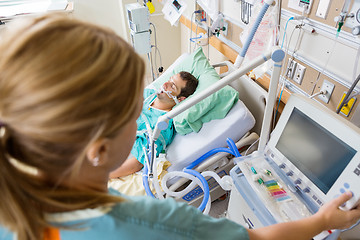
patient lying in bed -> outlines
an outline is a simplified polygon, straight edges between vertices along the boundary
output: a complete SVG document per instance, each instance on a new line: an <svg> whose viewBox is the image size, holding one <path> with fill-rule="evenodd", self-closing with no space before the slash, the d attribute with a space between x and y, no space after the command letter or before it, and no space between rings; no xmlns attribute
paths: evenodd
<svg viewBox="0 0 360 240"><path fill-rule="evenodd" d="M145 154L143 148L147 146L147 126L154 130L158 118L170 110L178 103L182 101L195 92L196 88L198 84L198 80L188 72L182 71L172 76L166 83L165 81L160 90L150 89L144 89L144 99L142 111L137 121L137 133L136 140L129 157L121 166L110 174L110 178L115 178L127 176L142 169L145 161ZM161 131L160 137L155 143L157 147L156 149L157 155L162 152L173 139L175 131L171 120L170 119L168 129Z"/></svg>

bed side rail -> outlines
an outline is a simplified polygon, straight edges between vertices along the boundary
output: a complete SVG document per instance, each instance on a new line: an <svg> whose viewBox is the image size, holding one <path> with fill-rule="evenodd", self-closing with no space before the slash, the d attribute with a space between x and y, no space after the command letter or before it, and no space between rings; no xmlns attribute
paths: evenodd
<svg viewBox="0 0 360 240"><path fill-rule="evenodd" d="M196 171L201 172L205 170L215 163L220 159L223 157L228 155L228 153L222 152L214 155L210 157L205 161L195 168ZM238 149L244 146L250 145L258 139L259 137L256 133L252 133L247 136L241 139L237 142L235 144ZM182 178L176 182L169 187L170 191L175 191L184 184L188 181L188 179Z"/></svg>

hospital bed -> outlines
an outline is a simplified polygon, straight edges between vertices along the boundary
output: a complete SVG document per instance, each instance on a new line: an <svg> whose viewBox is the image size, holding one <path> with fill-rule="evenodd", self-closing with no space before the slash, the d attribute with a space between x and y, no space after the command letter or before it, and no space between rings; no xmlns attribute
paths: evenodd
<svg viewBox="0 0 360 240"><path fill-rule="evenodd" d="M219 80L219 77L214 69L208 62L201 48L189 55L182 55L162 76L151 85L157 89L174 74L181 71L187 71L194 75L199 81L199 85L195 93L179 104L171 111L160 117L154 130L151 134L147 164L145 164L144 185L148 195L152 195L147 179L153 177L154 165L154 144L160 134L161 128L165 129L171 118L178 133L173 142L166 151L167 158L172 164L167 170L174 173L195 160L203 154L215 147L225 147L227 142L232 154L239 155L238 149L251 144L259 138L259 149L263 148L268 138L273 107L275 102L277 85L284 53L279 49L265 53L248 64L239 68L260 22L264 14L274 0L266 0L262 10L258 17L244 46L236 61L236 67L228 62L218 64L214 67L228 66L228 72L222 75L223 79ZM191 168L199 172L206 170L212 170L220 175L228 174L233 164L227 153L218 153L197 165L191 164ZM261 88L244 74L272 58L274 62L273 72L268 93ZM206 193L201 205L209 195L209 187L204 186L210 185L213 200L225 193L215 186L211 186L212 179L208 179L208 184L200 174L201 184L187 195L189 198L182 197L191 204L196 204L201 196L201 185ZM187 181L183 179L172 179L171 190L181 189ZM155 173L155 187L162 198L161 190ZM206 83L210 85L206 91L201 91L202 86ZM215 82L209 81L215 76ZM218 183L218 176L213 175ZM163 186L170 184L162 182ZM265 107L265 98L268 103ZM230 99L224 99L227 95ZM251 113L246 106L250 107ZM233 139L228 141L227 137ZM226 84L231 84L232 88Z"/></svg>
<svg viewBox="0 0 360 240"><path fill-rule="evenodd" d="M172 142L166 151L166 155L171 164L168 170L169 172L182 170L185 167L205 153L215 148L222 147L226 147L226 139L231 138L239 149L243 147L248 146L258 139L259 131L255 132L252 129L260 129L260 125L256 123L254 115L258 116L261 123L265 105L263 100L267 92L246 76L236 81L231 85L239 94L243 99L235 102L224 118L212 120L203 124L199 132L192 132L185 135L177 134ZM195 168L194 169L199 172L208 171L213 171L217 173L221 176L228 175L230 170L233 166L232 157L227 153L217 153ZM186 70L191 72L193 66L181 66L184 61L188 64L193 60L205 61L206 58L200 48L192 54L183 54L168 68L167 72L174 74L179 68L173 69L180 65L181 70ZM180 199L198 207L202 198L202 190L198 187ZM216 199L226 193L211 177L208 181L211 195L211 199ZM169 180L170 190L175 191L182 188L189 182L185 178ZM211 67L215 67L227 66L228 71L219 76L224 77L235 69L230 62L225 62L210 66L206 59L206 63ZM245 106L244 101L248 103L254 110L254 114ZM198 63L191 63L196 66Z"/></svg>
<svg viewBox="0 0 360 240"><path fill-rule="evenodd" d="M231 84L233 88L228 86L221 90L217 93L205 100L225 108L219 110L211 106L202 117L200 127L186 119L183 125L185 117L181 116L179 121L183 123L178 124L176 118L174 118L175 129L178 125L177 131L188 133L187 135L176 134L173 143L167 148L166 157L172 164L168 169L169 172L180 170L205 153L210 150L217 147L226 147L226 139L230 138L235 141L237 148L248 146L258 139L258 134L252 131L252 129L260 129L265 106L264 101L267 92L247 77L243 76ZM211 78L215 76L215 81L219 80L219 76L214 69L208 62L200 47L200 49L191 54L185 54L175 61L169 69L162 76L162 80L157 80L148 87L158 87L172 75L180 71L187 71L199 78L199 89L203 88L204 80L211 83ZM200 172L206 170L210 170L215 172L222 176L228 174L233 165L231 158L228 153L218 153L207 160L194 169ZM181 199L197 206L201 200L202 190L198 186ZM211 191L211 199L216 199L225 193L211 177L208 181ZM186 179L173 179L168 183L172 184L170 188L172 190L181 189L187 181ZM256 125L254 116L240 99L239 101L239 92L241 97L253 108L255 115L259 117L261 123ZM215 65L217 67L226 65L228 68L228 72L221 75L223 77L235 70L231 63L226 62ZM212 111L219 115L213 119L210 116ZM204 103L200 111L204 111ZM207 101L203 101L198 104L205 102L205 110ZM220 99L222 103L215 103ZM228 99L224 99L223 96L228 96ZM227 101L231 102L229 104L223 103ZM192 120L197 117L191 116ZM191 129L189 134L189 125Z"/></svg>

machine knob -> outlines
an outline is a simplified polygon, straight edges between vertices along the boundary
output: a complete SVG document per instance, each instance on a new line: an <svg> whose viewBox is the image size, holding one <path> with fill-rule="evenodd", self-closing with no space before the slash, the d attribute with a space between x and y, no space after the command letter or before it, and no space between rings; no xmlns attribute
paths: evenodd
<svg viewBox="0 0 360 240"><path fill-rule="evenodd" d="M360 35L360 26L357 26L352 29L352 34L356 36L359 35Z"/></svg>
<svg viewBox="0 0 360 240"><path fill-rule="evenodd" d="M298 185L302 183L301 179L297 179L296 181L295 179L295 184L299 184Z"/></svg>
<svg viewBox="0 0 360 240"><path fill-rule="evenodd" d="M285 164L283 163L284 164L280 164L279 167L283 169L285 168Z"/></svg>
<svg viewBox="0 0 360 240"><path fill-rule="evenodd" d="M306 189L305 187L303 191L306 193L309 193L310 191L310 190L307 186Z"/></svg>
<svg viewBox="0 0 360 240"><path fill-rule="evenodd" d="M288 171L290 172L286 173L287 176L293 176L293 172L292 171Z"/></svg>

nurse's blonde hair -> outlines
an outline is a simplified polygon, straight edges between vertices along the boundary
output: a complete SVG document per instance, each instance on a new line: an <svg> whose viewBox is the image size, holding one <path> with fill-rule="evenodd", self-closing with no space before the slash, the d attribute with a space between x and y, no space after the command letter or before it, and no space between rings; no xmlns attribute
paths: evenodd
<svg viewBox="0 0 360 240"><path fill-rule="evenodd" d="M76 175L85 158L86 149L99 138L115 136L134 115L138 108L138 100L142 98L144 67L143 61L126 42L109 30L87 23L76 20L61 14L52 14L43 16L21 19L8 26L8 30L1 33L0 50L0 194L0 224L6 227L16 234L18 239L41 239L43 230L50 225L44 218L44 213L50 209L59 209L74 210L95 207L103 204L123 201L123 199L99 192L71 190L61 186L61 180L65 176L69 178ZM37 174L36 170L43 174Z"/></svg>

